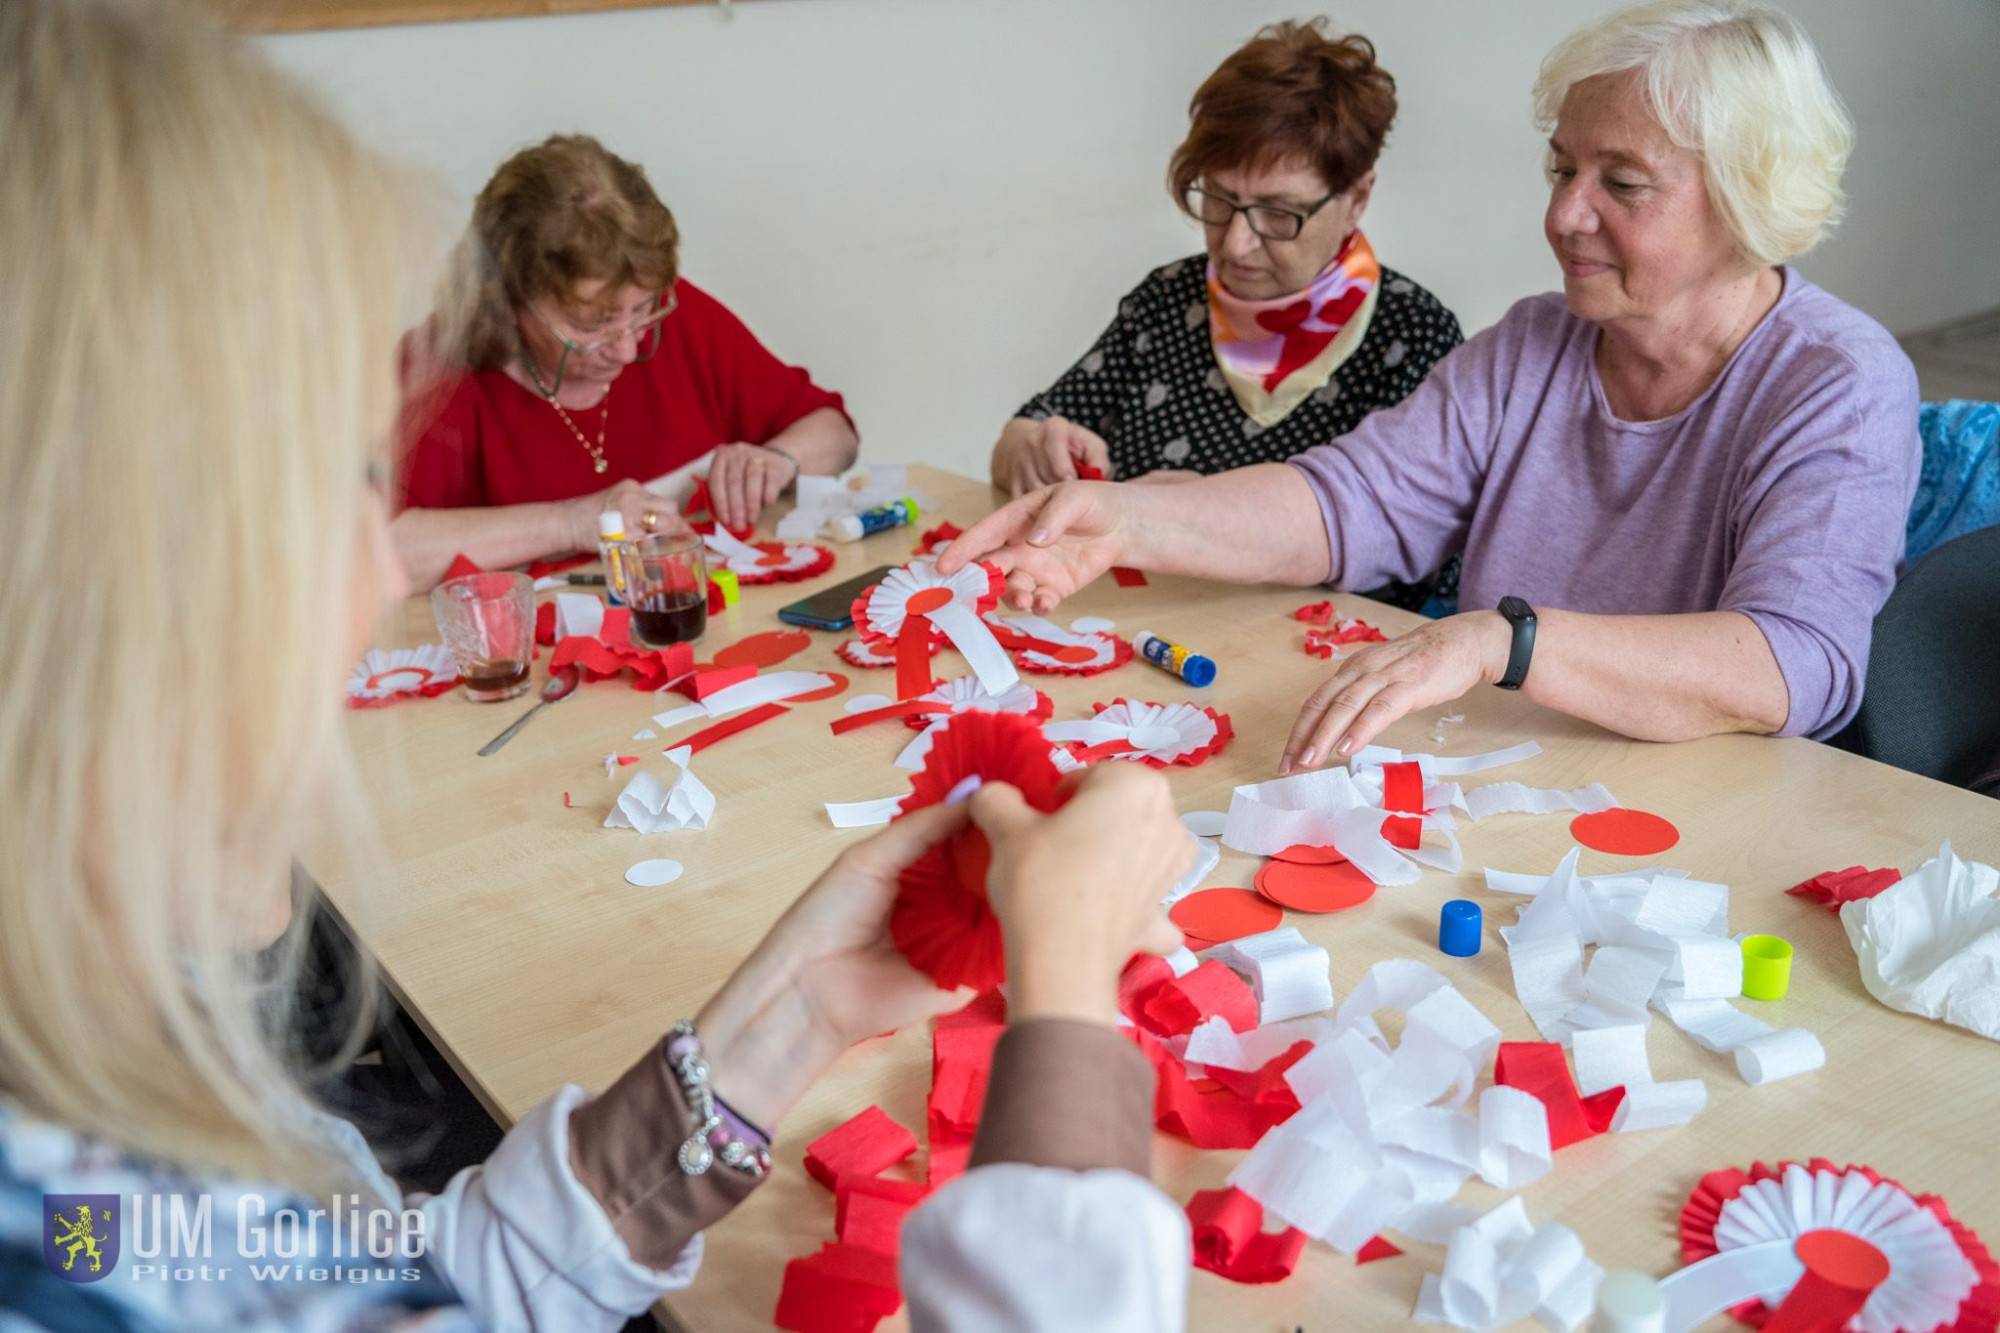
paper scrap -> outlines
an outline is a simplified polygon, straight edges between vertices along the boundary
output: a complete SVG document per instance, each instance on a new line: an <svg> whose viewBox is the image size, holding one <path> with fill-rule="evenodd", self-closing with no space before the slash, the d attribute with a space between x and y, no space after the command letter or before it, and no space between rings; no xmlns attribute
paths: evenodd
<svg viewBox="0 0 2000 1333"><path fill-rule="evenodd" d="M690 829L705 830L714 814L717 802L712 792L687 767L690 751L685 747L668 751L666 757L680 769L671 787L644 770L635 773L604 822L605 828L630 828L642 833L658 833Z"/></svg>
<svg viewBox="0 0 2000 1333"><path fill-rule="evenodd" d="M1260 1004L1259 1023L1271 1024L1331 1009L1334 1002L1328 951L1307 941L1294 926L1282 927L1218 944L1207 956L1220 960L1247 977Z"/></svg>
<svg viewBox="0 0 2000 1333"><path fill-rule="evenodd" d="M828 803L824 807L834 828L866 827L889 824L900 812L903 795L874 800L840 804Z"/></svg>
<svg viewBox="0 0 2000 1333"><path fill-rule="evenodd" d="M1442 1274L1425 1274L1413 1314L1418 1322L1444 1324L1478 1333L1503 1327L1532 1315L1551 1328L1566 1333L1580 1325L1594 1309L1596 1289L1604 1271L1589 1258L1580 1239L1566 1227L1552 1222L1534 1228L1518 1195L1451 1235Z"/></svg>
<svg viewBox="0 0 2000 1333"><path fill-rule="evenodd" d="M1777 1081L1824 1067L1827 1054L1812 1032L1794 1027L1753 1038L1738 1045L1734 1052L1739 1072L1747 1084L1760 1085Z"/></svg>
<svg viewBox="0 0 2000 1333"><path fill-rule="evenodd" d="M709 716L718 718L736 712L790 699L832 686L834 682L826 673L806 671L783 671L762 675L722 688L701 701Z"/></svg>
<svg viewBox="0 0 2000 1333"><path fill-rule="evenodd" d="M627 883L640 887L659 887L673 882L682 876L684 868L680 862L668 859L650 859L635 863L624 872Z"/></svg>
<svg viewBox="0 0 2000 1333"><path fill-rule="evenodd" d="M2000 900L1994 896L2000 873L1990 866L1961 860L1946 841L1937 856L1904 879L1873 896L1844 904L1839 915L1860 964L1862 982L1873 996L1891 1008L1940 1020L2000 1041Z"/></svg>
<svg viewBox="0 0 2000 1333"><path fill-rule="evenodd" d="M1189 812L1181 816L1181 821L1188 831L1200 837L1215 838L1222 834L1226 825L1227 813L1211 810Z"/></svg>
<svg viewBox="0 0 2000 1333"><path fill-rule="evenodd" d="M1469 817L1476 822L1496 815L1519 813L1542 815L1562 811L1589 813L1615 808L1618 802L1604 786L1593 784L1570 791L1532 788L1517 782L1500 782L1474 787L1464 792L1464 801Z"/></svg>
<svg viewBox="0 0 2000 1333"><path fill-rule="evenodd" d="M1589 1096L1620 1086L1627 1087L1628 1101L1633 1087L1653 1082L1646 1046L1648 1028L1642 1024L1577 1031L1572 1039L1577 1088L1582 1095Z"/></svg>

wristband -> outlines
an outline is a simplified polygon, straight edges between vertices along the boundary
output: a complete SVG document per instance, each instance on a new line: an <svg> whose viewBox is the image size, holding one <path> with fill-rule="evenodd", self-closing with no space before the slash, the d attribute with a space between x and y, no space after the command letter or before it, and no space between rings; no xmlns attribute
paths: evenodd
<svg viewBox="0 0 2000 1333"><path fill-rule="evenodd" d="M757 1131L724 1107L720 1109L709 1085L710 1071L691 1020L677 1020L664 1042L665 1057L697 1122L692 1133L680 1146L677 1156L682 1172L693 1177L705 1174L716 1159L758 1181L766 1177L772 1166L767 1144L748 1143L742 1130Z"/></svg>

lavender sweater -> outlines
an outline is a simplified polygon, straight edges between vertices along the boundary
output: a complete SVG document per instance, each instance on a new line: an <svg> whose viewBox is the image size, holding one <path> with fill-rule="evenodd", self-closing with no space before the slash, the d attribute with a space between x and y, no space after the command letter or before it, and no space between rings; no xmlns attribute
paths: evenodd
<svg viewBox="0 0 2000 1333"><path fill-rule="evenodd" d="M1530 297L1441 361L1403 404L1372 414L1352 432L1292 459L1316 492L1333 550L1329 582L1348 589L1419 578L1463 549L1460 607L1483 610L1514 594L1535 605L1602 614L1672 614L1727 609L1748 615L1768 639L1789 689L1789 713L1781 734L1826 738L1853 716L1862 695L1873 618L1894 585L1920 462L1917 383L1910 361L1879 324L1787 269L1783 295L1701 398L1671 418L1638 424L1613 417L1594 367L1597 326L1569 314L1560 292Z"/></svg>

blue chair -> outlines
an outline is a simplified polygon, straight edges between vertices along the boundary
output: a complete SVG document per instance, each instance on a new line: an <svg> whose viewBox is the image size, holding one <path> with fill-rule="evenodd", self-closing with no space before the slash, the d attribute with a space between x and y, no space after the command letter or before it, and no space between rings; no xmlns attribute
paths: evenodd
<svg viewBox="0 0 2000 1333"><path fill-rule="evenodd" d="M1967 533L2000 522L2000 404L1957 400L1921 406L1919 422L1923 451L1920 478L1906 526L1905 566L1912 566L1936 547Z"/></svg>

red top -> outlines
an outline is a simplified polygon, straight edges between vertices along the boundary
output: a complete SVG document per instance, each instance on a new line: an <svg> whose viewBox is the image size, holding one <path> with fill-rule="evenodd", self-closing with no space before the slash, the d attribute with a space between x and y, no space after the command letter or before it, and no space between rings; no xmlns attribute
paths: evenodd
<svg viewBox="0 0 2000 1333"><path fill-rule="evenodd" d="M611 385L609 426L603 451L609 469L602 474L549 402L498 369L471 372L437 390L437 405L411 446L403 472L404 507L457 508L558 501L604 489L622 479L650 482L727 443L764 443L804 416L826 406L845 412L841 396L818 387L804 369L782 363L723 305L685 279L677 283L678 308L661 324L660 344L652 359L628 366ZM596 406L568 414L594 443L601 414Z"/></svg>

